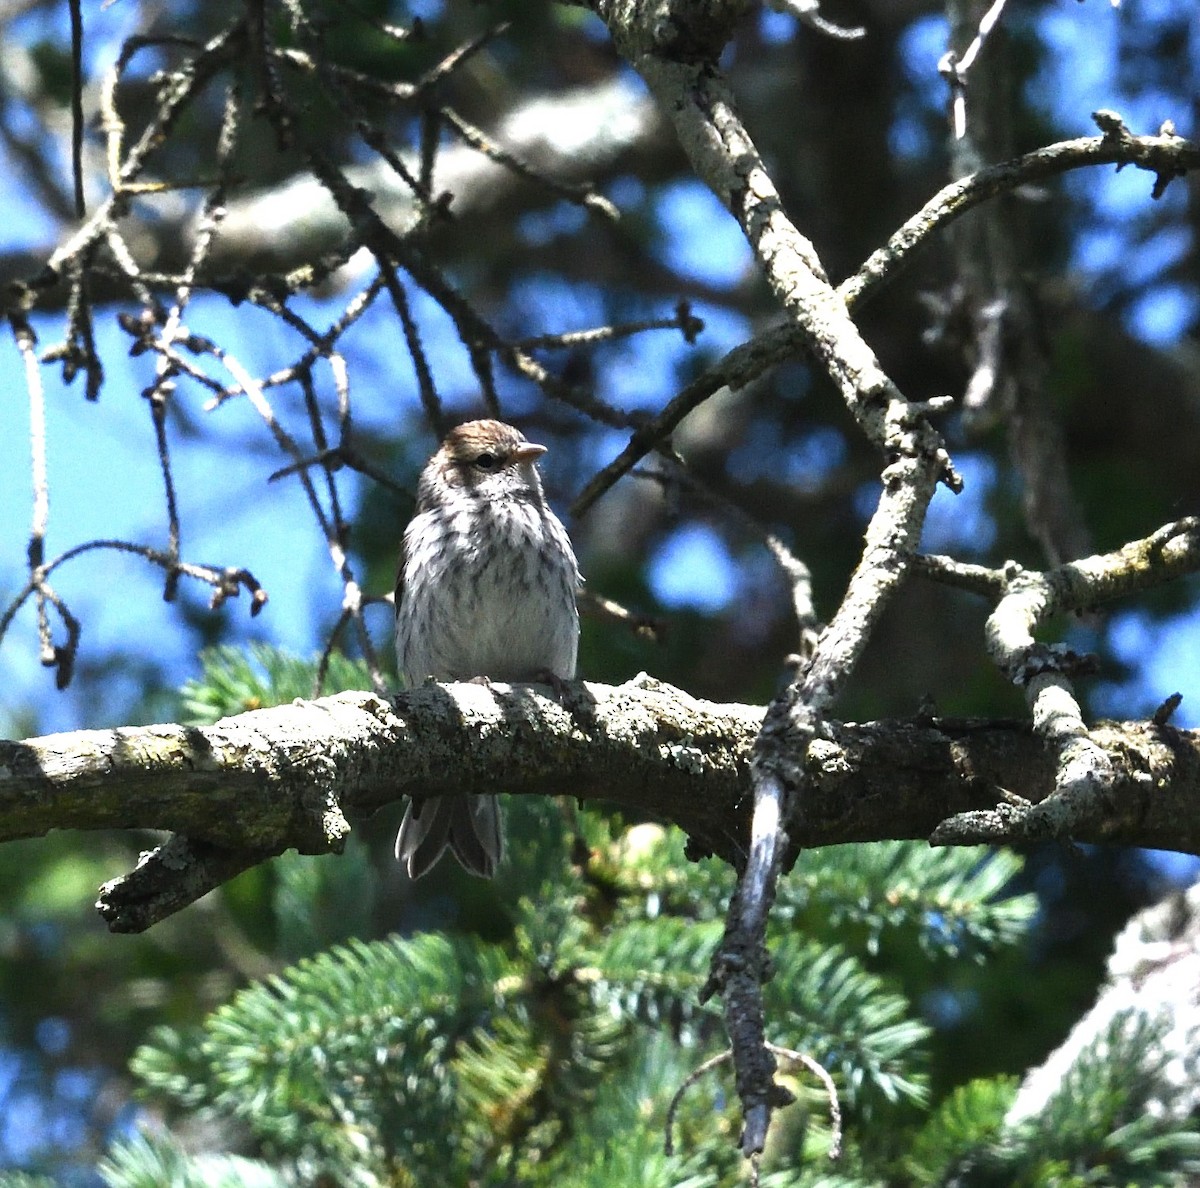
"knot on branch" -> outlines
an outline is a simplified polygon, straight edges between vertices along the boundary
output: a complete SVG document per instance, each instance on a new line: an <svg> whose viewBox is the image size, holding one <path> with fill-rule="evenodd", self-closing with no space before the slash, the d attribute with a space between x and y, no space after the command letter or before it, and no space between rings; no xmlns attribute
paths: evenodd
<svg viewBox="0 0 1200 1188"><path fill-rule="evenodd" d="M1092 118L1101 130L1103 142L1130 154L1130 160L1122 160L1117 165L1118 172L1131 162L1155 174L1155 181L1151 191L1152 200L1160 199L1171 181L1186 174L1187 170L1177 150L1187 143L1176 135L1173 122L1169 120L1160 125L1158 144L1146 138L1134 137L1119 114L1109 109L1101 109L1094 112Z"/></svg>
<svg viewBox="0 0 1200 1188"><path fill-rule="evenodd" d="M1016 652L1004 665L1004 672L1017 687L1027 687L1036 677L1049 673L1060 675L1070 678L1095 674L1099 667L1098 657L1092 653L1081 653L1063 644L1037 642Z"/></svg>
<svg viewBox="0 0 1200 1188"><path fill-rule="evenodd" d="M623 55L632 61L648 56L672 62L701 64L716 63L724 47L732 36L737 23L744 15L746 6L722 0L638 0L634 4L610 6L610 11L602 12L614 41Z"/></svg>
<svg viewBox="0 0 1200 1188"><path fill-rule="evenodd" d="M959 55L953 50L947 50L938 61L936 65L937 73L950 85L954 87L966 87L966 77L965 72L961 71Z"/></svg>
<svg viewBox="0 0 1200 1188"><path fill-rule="evenodd" d="M1093 120L1101 131L1104 141L1122 147L1126 147L1132 144L1134 138L1120 115L1110 109L1099 109L1092 113Z"/></svg>
<svg viewBox="0 0 1200 1188"><path fill-rule="evenodd" d="M229 599L238 597L243 586L249 591L251 596L250 612L252 617L258 616L268 600L268 595L253 574L243 568L227 567L215 574L214 588L210 603L211 609L217 609Z"/></svg>
<svg viewBox="0 0 1200 1188"><path fill-rule="evenodd" d="M676 11L678 5L668 4L665 12L660 13L651 26L650 33L656 55L673 61L701 63L715 61L732 33L732 24L722 24L709 21L690 19L688 13Z"/></svg>

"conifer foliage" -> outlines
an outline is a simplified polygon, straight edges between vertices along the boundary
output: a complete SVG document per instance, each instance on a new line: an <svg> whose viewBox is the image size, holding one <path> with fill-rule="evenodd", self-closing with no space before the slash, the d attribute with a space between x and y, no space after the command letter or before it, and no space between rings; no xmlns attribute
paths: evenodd
<svg viewBox="0 0 1200 1188"><path fill-rule="evenodd" d="M492 935L446 930L373 937L371 859L360 843L339 859L284 856L274 892L275 919L297 962L246 987L194 1029L159 1028L132 1061L146 1101L170 1125L117 1144L101 1170L108 1185L499 1184L701 1186L742 1183L746 1170L736 1152L737 1108L727 1066L691 1075L726 1046L720 1018L701 998L732 877L717 861L688 862L677 834L646 823L631 827L592 809L521 796L509 803L510 858L495 884L497 930ZM1192 1124L1144 1114L1149 1082L1123 1073L1154 1038L1136 1025L1119 1026L1074 1073L1037 1122L1005 1123L1018 1083L1013 1074L935 1086L929 1070L939 1031L922 1001L934 978L1020 944L1034 914L1034 897L1006 892L1021 868L1011 854L894 843L811 852L781 887L770 946L775 968L765 996L775 1044L815 1058L833 1076L844 1130L840 1160L829 1163L831 1109L822 1085L801 1065L782 1064L797 1103L782 1113L762 1165L763 1184L774 1185L1179 1183L1200 1161L1200 1134ZM298 694L314 668L269 650L209 653L203 679L184 691L191 714L203 720ZM195 1154L193 1136L200 1119L221 1150ZM672 1097L684 1085L675 1104L671 1154L663 1139ZM360 676L348 665L334 675L349 685Z"/></svg>

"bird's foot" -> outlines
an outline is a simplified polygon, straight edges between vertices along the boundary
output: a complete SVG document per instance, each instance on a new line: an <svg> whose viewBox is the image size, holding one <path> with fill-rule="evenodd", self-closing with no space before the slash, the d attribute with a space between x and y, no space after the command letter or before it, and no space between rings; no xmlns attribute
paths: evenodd
<svg viewBox="0 0 1200 1188"><path fill-rule="evenodd" d="M539 669L533 676L533 682L549 685L560 702L564 700L568 692L569 682L549 669Z"/></svg>

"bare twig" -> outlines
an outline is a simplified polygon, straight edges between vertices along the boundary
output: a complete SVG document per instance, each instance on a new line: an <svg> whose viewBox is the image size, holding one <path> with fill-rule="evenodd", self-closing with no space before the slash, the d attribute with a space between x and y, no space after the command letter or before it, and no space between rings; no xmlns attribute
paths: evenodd
<svg viewBox="0 0 1200 1188"><path fill-rule="evenodd" d="M1156 175L1156 180L1200 168L1200 145L1174 136L1131 136L1116 116L1109 122L1104 135L1059 142L994 165L984 167L944 187L894 233L885 246L874 252L852 277L838 287L841 295L853 309L895 274L934 233L983 202L1027 184L1087 166L1110 164L1131 164ZM1097 123L1113 113L1096 112Z"/></svg>
<svg viewBox="0 0 1200 1188"><path fill-rule="evenodd" d="M588 185L576 185L555 180L524 162L492 141L478 128L471 124L450 107L443 107L439 109L440 118L467 144L515 173L534 181L562 198L597 212L614 222L620 220L619 212L612 202Z"/></svg>
<svg viewBox="0 0 1200 1188"><path fill-rule="evenodd" d="M822 1083L829 1106L830 1122L830 1136L828 1158L834 1162L840 1157L842 1136L842 1117L839 1096L831 1074L819 1061L807 1054L794 1049L768 1044L768 1048L775 1056L800 1063Z"/></svg>
<svg viewBox="0 0 1200 1188"><path fill-rule="evenodd" d="M954 558L939 555L915 554L911 562L914 574L948 585L986 596L999 598L1004 588L1004 576L1001 570L979 565L961 562Z"/></svg>
<svg viewBox="0 0 1200 1188"><path fill-rule="evenodd" d="M792 797L804 787L801 758L858 659L885 604L905 573L906 558L916 547L927 504L938 480L960 486L940 439L920 410L910 407L861 337L843 301L830 285L814 249L787 216L769 173L736 110L734 99L715 62L731 29L717 20L707 29L696 20L688 27L689 53L658 45L665 25L650 21L640 25L628 10L601 9L619 50L635 65L671 119L696 172L731 211L755 253L776 298L835 385L864 434L890 459L883 472L883 493L867 534L866 547L841 607L818 642L813 657L769 709L756 744L753 765L754 802L750 853L729 906L724 938L715 955L706 994L719 990L732 1047L744 1124L740 1147L749 1158L763 1151L773 1110L791 1098L774 1080L774 1060L765 1045L761 983L766 973L766 919L787 848Z"/></svg>
<svg viewBox="0 0 1200 1188"><path fill-rule="evenodd" d="M641 477L667 487L674 481L683 484L736 523L744 531L760 540L771 555L788 583L798 630L798 655L806 660L811 656L820 632L820 625L813 600L812 577L809 567L792 552L777 534L769 530L735 502L701 481L690 472L683 459L673 452L660 447L659 453L669 468L633 472L636 477Z"/></svg>
<svg viewBox="0 0 1200 1188"><path fill-rule="evenodd" d="M827 1069L807 1053L769 1043L764 1046L775 1056L802 1064L822 1083L829 1105L831 1135L828 1154L831 1161L840 1157L842 1133L840 1101L834 1082ZM674 1154L674 1124L676 1114L686 1092L709 1072L723 1064L733 1061L733 1048L729 1048L707 1059L689 1073L677 1088L669 1101L664 1123L664 1148L667 1155Z"/></svg>
<svg viewBox="0 0 1200 1188"><path fill-rule="evenodd" d="M710 1071L724 1063L730 1062L734 1056L731 1048L725 1050L705 1060L688 1074L674 1092L668 1104L664 1125L664 1143L665 1153L669 1156L674 1153L674 1128L675 1116L686 1092Z"/></svg>
<svg viewBox="0 0 1200 1188"><path fill-rule="evenodd" d="M69 0L68 6L71 31L71 66L72 168L76 217L82 220L86 215L83 173L83 148L84 126L83 95L83 39L82 0Z"/></svg>
<svg viewBox="0 0 1200 1188"><path fill-rule="evenodd" d="M444 436L449 427L445 417L441 399L437 391L431 370L421 342L419 329L412 315L407 295L390 260L378 257L381 278L401 322L409 355L416 375L419 396L430 426L439 439Z"/></svg>
<svg viewBox="0 0 1200 1188"><path fill-rule="evenodd" d="M219 606L230 597L236 597L244 587L251 595L251 615L257 615L268 601L268 594L248 569L211 566L178 560L168 553L150 546L122 540L92 540L72 547L40 567L40 578L32 577L11 600L0 616L0 641L4 636L15 616L32 594L48 597L64 619L71 641L78 642L79 625L44 581L55 569L81 555L97 549L107 549L139 556L169 573L173 572L202 581L213 588L212 607ZM52 649L50 663L61 663L63 649ZM73 662L73 652L68 647L67 662Z"/></svg>
<svg viewBox="0 0 1200 1188"><path fill-rule="evenodd" d="M0 620L0 639L16 611L29 595L35 595L40 660L45 667L55 667L57 688L66 688L74 669L81 629L78 621L47 580L53 566L45 563L45 544L49 523L49 494L44 390L35 351L36 337L23 311L11 310L9 319L17 346L23 360L30 413L31 472L33 489L32 521L27 553L29 579L24 591L14 599ZM50 606L58 613L67 634L65 644L54 644L49 615Z"/></svg>
<svg viewBox="0 0 1200 1188"><path fill-rule="evenodd" d="M47 472L45 399L40 370L35 352L36 336L26 317L14 311L10 312L9 319L23 364L27 391L29 396L30 425L31 468L33 491L33 513L28 555L31 570L40 568L44 561L45 541L49 518L49 493Z"/></svg>
<svg viewBox="0 0 1200 1188"><path fill-rule="evenodd" d="M1046 387L1048 369L1038 299L1025 279L1027 251L999 203L992 203L972 219L955 224L948 239L955 258L954 281L944 303L953 323L969 327L959 343L954 335L948 345L962 353L970 373L963 397L963 424L970 432L981 432L1003 422L1022 491L1022 506L1030 533L1041 543L1050 565L1091 551L1090 534L1068 478L1065 444ZM954 131L951 143L951 170L954 177L968 176L988 160L1006 157L1012 152L1011 107L1004 55L993 55L989 70L975 74L970 96L971 120L967 121L967 74L1000 18L1004 0L999 0L980 15L981 0L952 0L949 4L951 49L939 67L952 87ZM965 45L961 59L955 49Z"/></svg>
<svg viewBox="0 0 1200 1188"><path fill-rule="evenodd" d="M859 39L866 35L866 29L861 26L843 26L827 19L820 13L820 0L767 0L768 7L778 12L792 15L803 24L835 40L848 41Z"/></svg>
<svg viewBox="0 0 1200 1188"><path fill-rule="evenodd" d="M998 23L1007 0L995 0L980 19L975 36L963 54L959 56L954 50L947 51L938 63L938 71L946 80L951 90L952 121L953 135L956 140L963 140L967 134L966 94L967 90L967 76L988 37Z"/></svg>
<svg viewBox="0 0 1200 1188"><path fill-rule="evenodd" d="M366 313L384 287L384 273L378 272L366 287L352 298L338 317L323 333L319 333L291 309L276 293L260 288L251 289L249 299L274 313L304 336L311 345L294 363L263 378L258 385L263 389L282 386L293 382L323 357L335 368L334 358L342 358L334 349L341 336ZM204 407L208 410L233 397L246 394L240 386L233 385L224 389L218 397ZM339 406L345 415L344 363L335 374L339 393Z"/></svg>
<svg viewBox="0 0 1200 1188"><path fill-rule="evenodd" d="M944 187L862 264L836 291L853 313L897 276L936 233L985 201L1029 183L1088 166L1127 163L1156 174L1155 191L1165 180L1200 167L1200 145L1174 136L1131 136L1118 119L1109 134L1057 143L976 172ZM624 450L589 481L572 504L572 515L581 517L598 499L666 438L690 412L724 387L740 389L771 368L807 349L804 335L797 324L790 322L773 327L729 351L722 359L636 428Z"/></svg>
<svg viewBox="0 0 1200 1188"><path fill-rule="evenodd" d="M677 306L675 316L668 318L650 319L629 323L608 325L585 330L561 332L556 334L541 335L514 341L512 345L522 350L543 349L567 349L617 340L656 330L677 330L681 332L686 342L692 344L705 327L703 321L692 314L690 304L681 301Z"/></svg>
<svg viewBox="0 0 1200 1188"><path fill-rule="evenodd" d="M660 644L667 635L667 622L663 619L638 613L613 600L600 595L593 590L585 588L577 595L580 615L590 615L618 623L628 628L635 636Z"/></svg>
<svg viewBox="0 0 1200 1188"><path fill-rule="evenodd" d="M162 343L171 344L190 336L182 323L183 313L191 297L197 273L214 240L222 213L230 159L235 148L239 124L240 92L235 82L228 87L217 147L217 159L220 182L208 195L190 258L175 293L175 301L168 313L160 334ZM164 489L168 519L168 552L174 563L180 556L181 534L174 480L172 473L166 427L168 405L174 390L173 377L178 373L166 351L159 351L156 363L155 381L145 394L150 405ZM179 571L173 567L167 570L164 598L169 602L174 599ZM147 330L153 323L153 310L147 309L145 323ZM112 239L121 238L114 233Z"/></svg>

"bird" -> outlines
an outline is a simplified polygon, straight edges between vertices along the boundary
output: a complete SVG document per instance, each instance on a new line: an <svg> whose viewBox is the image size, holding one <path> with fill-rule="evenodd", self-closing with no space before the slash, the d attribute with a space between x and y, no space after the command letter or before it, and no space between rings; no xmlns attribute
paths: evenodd
<svg viewBox="0 0 1200 1188"><path fill-rule="evenodd" d="M403 536L395 596L395 644L400 680L409 688L431 677L440 681L547 681L557 686L575 676L579 634L577 597L582 581L568 532L547 503L536 464L547 447L528 441L518 429L496 419L469 421L451 429L420 475L414 513ZM467 872L491 878L503 854L503 838L498 803L494 796L451 794L410 800L396 840L395 854L413 880L429 871L448 847Z"/></svg>

